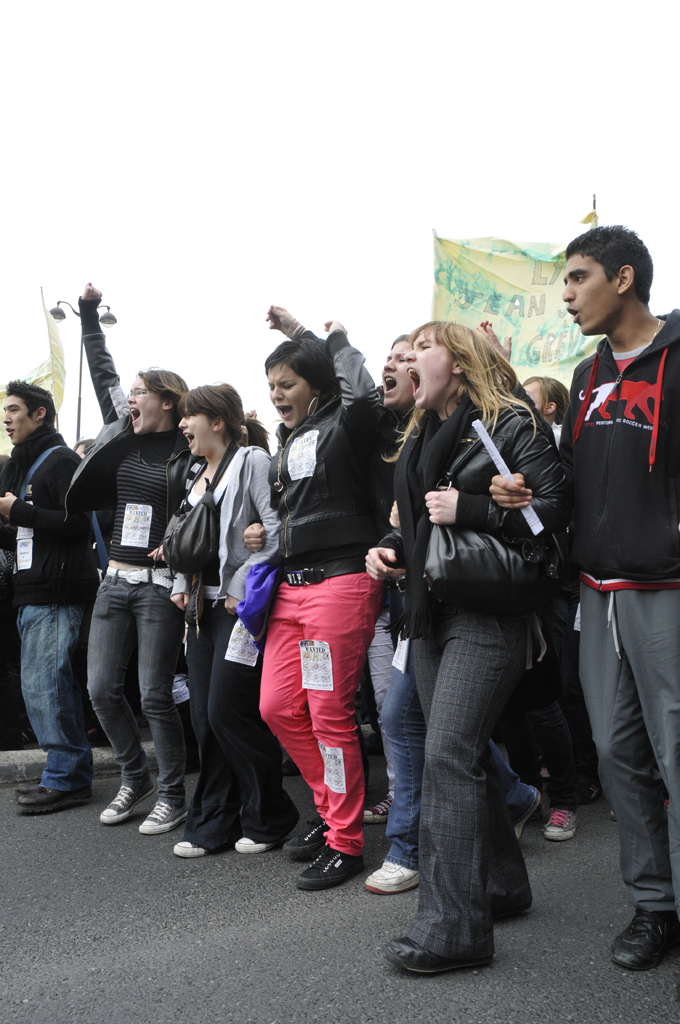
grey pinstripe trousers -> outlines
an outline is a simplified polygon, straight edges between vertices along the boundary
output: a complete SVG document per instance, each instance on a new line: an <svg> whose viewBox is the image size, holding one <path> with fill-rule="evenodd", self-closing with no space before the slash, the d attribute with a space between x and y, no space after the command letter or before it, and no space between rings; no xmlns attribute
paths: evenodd
<svg viewBox="0 0 680 1024"><path fill-rule="evenodd" d="M473 614L441 605L435 614L434 639L414 642L414 659L419 697L428 725L422 793L420 833L420 877L418 911L408 936L433 953L459 959L480 958L493 953L493 916L526 906L532 901L526 868L512 825L499 778L490 758L489 739L499 716L526 666L527 624L521 617Z"/></svg>

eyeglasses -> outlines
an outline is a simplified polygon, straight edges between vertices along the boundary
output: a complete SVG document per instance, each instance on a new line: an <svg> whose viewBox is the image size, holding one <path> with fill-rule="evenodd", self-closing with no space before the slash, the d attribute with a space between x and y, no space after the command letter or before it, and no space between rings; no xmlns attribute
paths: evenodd
<svg viewBox="0 0 680 1024"><path fill-rule="evenodd" d="M148 389L136 388L131 390L127 397L128 399L132 397L137 397L148 393Z"/></svg>

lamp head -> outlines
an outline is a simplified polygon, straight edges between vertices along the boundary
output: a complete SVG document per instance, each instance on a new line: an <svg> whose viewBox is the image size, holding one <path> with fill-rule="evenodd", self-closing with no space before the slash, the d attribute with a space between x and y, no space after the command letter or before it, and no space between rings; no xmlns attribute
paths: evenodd
<svg viewBox="0 0 680 1024"><path fill-rule="evenodd" d="M55 321L60 322L66 319L66 315L63 309L61 309L59 305L58 305L48 311Z"/></svg>
<svg viewBox="0 0 680 1024"><path fill-rule="evenodd" d="M109 306L106 306L106 312L100 316L100 322L106 326L111 326L117 324L117 319L114 314L111 313Z"/></svg>

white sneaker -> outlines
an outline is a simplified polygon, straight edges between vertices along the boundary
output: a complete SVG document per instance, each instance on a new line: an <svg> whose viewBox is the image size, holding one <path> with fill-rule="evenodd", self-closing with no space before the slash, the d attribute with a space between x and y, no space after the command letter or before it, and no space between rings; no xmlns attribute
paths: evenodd
<svg viewBox="0 0 680 1024"><path fill-rule="evenodd" d="M151 813L139 827L139 833L148 835L161 834L172 830L180 825L187 818L188 810L184 803L180 806L173 806L165 800L159 799Z"/></svg>
<svg viewBox="0 0 680 1024"><path fill-rule="evenodd" d="M184 858L195 858L205 856L208 850L188 841L181 841L174 846L173 853L179 857Z"/></svg>
<svg viewBox="0 0 680 1024"><path fill-rule="evenodd" d="M388 860L385 860L382 866L370 875L365 882L365 887L368 891L379 894L392 894L407 891L418 886L419 882L419 871L402 866Z"/></svg>
<svg viewBox="0 0 680 1024"><path fill-rule="evenodd" d="M243 837L235 843L235 848L236 852L244 854L257 854L266 852L274 847L276 843L258 843L246 837Z"/></svg>
<svg viewBox="0 0 680 1024"><path fill-rule="evenodd" d="M130 817L138 803L154 794L154 783L150 781L136 788L123 785L114 799L100 815L100 823L110 825L119 823Z"/></svg>

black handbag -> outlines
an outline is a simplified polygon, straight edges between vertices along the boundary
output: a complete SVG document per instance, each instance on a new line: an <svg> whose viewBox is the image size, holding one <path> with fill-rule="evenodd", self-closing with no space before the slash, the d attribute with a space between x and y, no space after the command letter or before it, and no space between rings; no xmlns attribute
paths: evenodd
<svg viewBox="0 0 680 1024"><path fill-rule="evenodd" d="M468 611L499 615L506 614L520 614L531 611L555 597L559 592L566 577L566 535L553 535L530 539L510 539L455 526L434 524L431 531L425 565L425 575L432 593L440 601Z"/></svg>
<svg viewBox="0 0 680 1024"><path fill-rule="evenodd" d="M220 512L214 497L214 490L236 453L238 446L234 441L226 451L212 479L197 504L193 506L189 503L187 495L179 509L171 518L167 526L162 543L164 560L173 572L191 575L199 572L219 553Z"/></svg>

